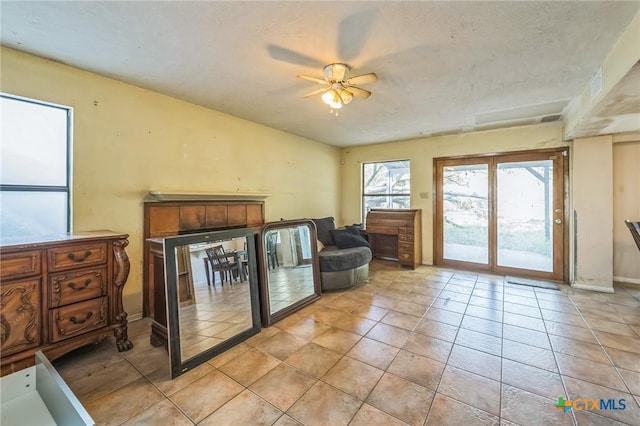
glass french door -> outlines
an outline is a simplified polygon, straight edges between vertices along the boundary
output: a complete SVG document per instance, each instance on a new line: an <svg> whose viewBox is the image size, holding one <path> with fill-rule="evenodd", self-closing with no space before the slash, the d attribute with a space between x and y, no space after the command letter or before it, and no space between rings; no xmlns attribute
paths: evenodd
<svg viewBox="0 0 640 426"><path fill-rule="evenodd" d="M565 211L566 151L558 150L530 153L444 159L435 159L436 179L436 263L441 265L557 280L563 280L565 269Z"/></svg>

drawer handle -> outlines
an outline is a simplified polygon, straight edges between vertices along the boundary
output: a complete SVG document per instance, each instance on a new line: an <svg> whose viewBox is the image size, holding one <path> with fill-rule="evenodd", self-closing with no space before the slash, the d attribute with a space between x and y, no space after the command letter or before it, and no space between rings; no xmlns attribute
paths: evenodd
<svg viewBox="0 0 640 426"><path fill-rule="evenodd" d="M72 289L77 291L82 290L87 288L91 282L91 279L86 279L84 282L82 287L80 287L76 288L74 282L70 282L68 283L68 287Z"/></svg>
<svg viewBox="0 0 640 426"><path fill-rule="evenodd" d="M84 319L80 319L80 320L73 316L69 318L70 322L71 322L75 324L82 324L92 317L93 313L92 312L88 312L85 317Z"/></svg>
<svg viewBox="0 0 640 426"><path fill-rule="evenodd" d="M90 250L87 250L82 258L76 259L74 253L70 253L68 254L68 258L75 262L82 262L84 261L92 254Z"/></svg>

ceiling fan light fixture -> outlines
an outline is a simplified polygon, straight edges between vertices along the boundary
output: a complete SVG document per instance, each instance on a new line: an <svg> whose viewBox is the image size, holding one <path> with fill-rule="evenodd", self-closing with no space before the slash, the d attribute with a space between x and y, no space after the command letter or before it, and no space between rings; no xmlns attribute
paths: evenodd
<svg viewBox="0 0 640 426"><path fill-rule="evenodd" d="M353 97L353 94L347 90L345 89L343 89L339 91L340 98L343 104L347 105L348 104L352 101Z"/></svg>
<svg viewBox="0 0 640 426"><path fill-rule="evenodd" d="M312 76L302 75L298 75L299 78L323 85L325 87L307 93L302 97L309 97L321 93L321 98L324 103L330 107L332 112L352 102L353 98L357 97L366 99L371 95L370 91L361 88L356 85L370 83L377 81L377 77L375 73L369 73L347 78L347 74L351 69L347 64L341 63L333 63L324 67L323 72L324 76L324 80Z"/></svg>
<svg viewBox="0 0 640 426"><path fill-rule="evenodd" d="M342 108L343 101L342 100L339 93L336 89L330 89L323 93L322 98L323 102L330 106L333 109L337 109Z"/></svg>
<svg viewBox="0 0 640 426"><path fill-rule="evenodd" d="M344 80L347 72L349 70L349 66L343 63L334 63L328 65L323 69L323 73L326 80L330 82L335 82Z"/></svg>

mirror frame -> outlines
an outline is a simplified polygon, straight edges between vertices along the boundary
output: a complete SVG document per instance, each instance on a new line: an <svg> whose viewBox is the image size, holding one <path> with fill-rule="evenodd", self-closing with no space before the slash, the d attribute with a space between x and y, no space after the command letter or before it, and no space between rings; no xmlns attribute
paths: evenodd
<svg viewBox="0 0 640 426"><path fill-rule="evenodd" d="M260 273L261 277L260 294L262 321L263 326L268 326L282 319L317 300L321 297L321 284L320 277L319 260L317 248L317 232L315 224L312 220L304 219L298 220L284 220L276 222L270 222L263 225L260 229L258 247L258 254L260 258ZM307 297L293 303L287 307L273 313L270 312L269 284L268 276L269 272L267 264L266 235L268 231L294 227L297 226L309 226L310 230L313 276L313 293Z"/></svg>
<svg viewBox="0 0 640 426"><path fill-rule="evenodd" d="M173 237L168 237L163 240L163 245L165 264L165 286L166 296L168 348L171 374L172 379L201 364L260 332L261 327L259 301L258 269L256 256L257 250L255 242L255 230L247 228L234 229L182 235ZM206 350L188 359L183 362L181 354L180 330L177 271L176 247L180 246L224 240L234 238L245 238L247 243L247 255L249 271L249 291L253 326Z"/></svg>

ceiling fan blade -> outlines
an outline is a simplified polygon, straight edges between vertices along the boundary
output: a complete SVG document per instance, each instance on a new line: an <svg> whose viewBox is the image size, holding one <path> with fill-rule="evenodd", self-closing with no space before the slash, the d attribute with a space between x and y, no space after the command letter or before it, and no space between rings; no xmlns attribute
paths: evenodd
<svg viewBox="0 0 640 426"><path fill-rule="evenodd" d="M329 85L329 82L323 79L306 75L297 75L297 79L298 78L325 85Z"/></svg>
<svg viewBox="0 0 640 426"><path fill-rule="evenodd" d="M349 61L358 57L370 36L372 28L378 13L378 9L369 9L348 16L341 20L338 27L337 48L338 58Z"/></svg>
<svg viewBox="0 0 640 426"><path fill-rule="evenodd" d="M354 86L346 86L346 90L347 90L353 94L354 96L362 98L367 98L371 96L371 92Z"/></svg>
<svg viewBox="0 0 640 426"><path fill-rule="evenodd" d="M377 81L377 75L374 73L369 73L365 74L352 77L347 80L347 84L353 85L362 84L372 83L376 81Z"/></svg>
<svg viewBox="0 0 640 426"><path fill-rule="evenodd" d="M328 89L326 88L321 88L308 93L303 96L303 98L304 98L310 97L324 92Z"/></svg>
<svg viewBox="0 0 640 426"><path fill-rule="evenodd" d="M322 67L324 64L320 61L316 59L311 57L294 51L286 48L270 44L266 47L271 57L277 60L293 64L316 68Z"/></svg>

